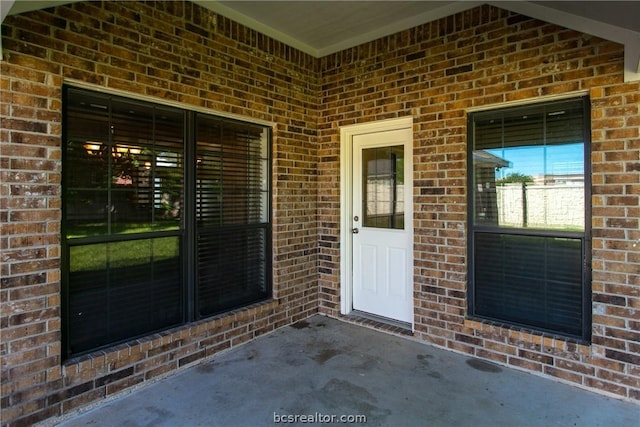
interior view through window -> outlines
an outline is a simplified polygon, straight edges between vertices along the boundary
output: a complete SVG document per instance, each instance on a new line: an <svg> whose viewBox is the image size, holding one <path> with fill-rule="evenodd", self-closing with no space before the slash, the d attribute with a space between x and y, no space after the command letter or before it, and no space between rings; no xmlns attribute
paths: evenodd
<svg viewBox="0 0 640 427"><path fill-rule="evenodd" d="M63 258L64 316L63 336L66 358L269 298L271 294L270 131L268 127L165 106L142 102L66 86L65 91L63 135Z"/></svg>
<svg viewBox="0 0 640 427"><path fill-rule="evenodd" d="M590 339L590 300L588 250L590 184L588 180L589 127L588 98L581 98L534 105L474 113L469 116L470 146L469 184L470 188L470 286L469 312L473 316L560 334L584 340Z"/></svg>

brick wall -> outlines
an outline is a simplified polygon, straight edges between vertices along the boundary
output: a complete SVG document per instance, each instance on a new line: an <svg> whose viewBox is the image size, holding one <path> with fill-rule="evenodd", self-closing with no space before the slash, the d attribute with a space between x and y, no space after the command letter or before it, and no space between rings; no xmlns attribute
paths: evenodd
<svg viewBox="0 0 640 427"><path fill-rule="evenodd" d="M316 115L318 84L315 59L188 2L104 2L85 2L8 17L2 25L4 58L0 65L2 129L0 151L1 344L2 370L0 380L2 425L29 425L174 371L223 350L317 312L317 279L316 170L317 166ZM149 99L274 123L273 172L274 211L273 260L274 300L65 362L61 361L60 274L61 91L63 82L87 84L133 97L143 96Z"/></svg>
<svg viewBox="0 0 640 427"><path fill-rule="evenodd" d="M623 84L623 48L617 44L488 6L483 6L372 42L321 59L322 93L318 123L319 152L320 312L338 317L340 312L340 268L339 239L340 221L339 168L340 126L411 115L414 121L414 254L415 338L446 348L546 375L623 398L640 399L640 325L637 314L640 303L640 207L640 82ZM592 101L593 245L593 343L589 346L524 330L464 319L467 313L467 185L467 111L498 106L513 102L528 102L575 92L589 93Z"/></svg>
<svg viewBox="0 0 640 427"><path fill-rule="evenodd" d="M640 306L640 234L638 230L640 183L640 82L622 84L622 46L491 7L484 6L317 60L188 2L85 2L8 17L2 26L4 59L0 64L0 113L0 214L1 394L2 424L25 425L62 413L194 363L217 352L317 312L339 317L340 233L340 126L409 115L414 118L415 339L542 374L621 397L640 400L640 324L635 313ZM111 91L274 122L274 300L63 363L60 342L60 219L61 89L63 81L78 82ZM576 91L588 91L592 100L593 155L593 345L577 345L561 339L466 319L466 111Z"/></svg>

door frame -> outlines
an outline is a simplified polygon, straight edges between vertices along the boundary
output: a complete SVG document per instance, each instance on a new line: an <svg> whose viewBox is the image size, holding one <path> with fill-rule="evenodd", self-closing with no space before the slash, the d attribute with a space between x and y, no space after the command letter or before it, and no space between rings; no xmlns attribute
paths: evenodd
<svg viewBox="0 0 640 427"><path fill-rule="evenodd" d="M353 309L353 243L352 239L353 195L352 187L353 183L353 138L357 135L404 129L413 129L413 116L404 117L347 126L340 128L340 200L341 207L340 212L340 314L349 315ZM411 233L413 236L413 213L411 220L404 223L409 224ZM415 322L411 321L412 330ZM413 173L412 167L409 173ZM409 190L413 192L413 187Z"/></svg>

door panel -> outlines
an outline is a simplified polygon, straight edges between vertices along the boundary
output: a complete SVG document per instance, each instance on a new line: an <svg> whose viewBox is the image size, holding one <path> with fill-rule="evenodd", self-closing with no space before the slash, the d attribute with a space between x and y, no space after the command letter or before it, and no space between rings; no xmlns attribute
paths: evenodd
<svg viewBox="0 0 640 427"><path fill-rule="evenodd" d="M406 259L407 257L407 251L403 249L392 248L388 248L387 264L389 265L388 272L388 282L393 284L394 280L400 283L407 283L406 271L405 267L407 263ZM392 296L405 298L405 294L411 291L410 289L406 289L402 286L390 286L389 291Z"/></svg>
<svg viewBox="0 0 640 427"><path fill-rule="evenodd" d="M356 135L353 138L353 246L353 309L409 323L413 321L413 273L412 184L412 130L406 129Z"/></svg>
<svg viewBox="0 0 640 427"><path fill-rule="evenodd" d="M377 291L376 285L378 281L377 280L376 269L372 268L367 268L367 266L372 266L376 265L377 259L377 247L374 245L361 245L361 260L360 265L364 268L361 268L361 281L363 290L366 292L376 293Z"/></svg>

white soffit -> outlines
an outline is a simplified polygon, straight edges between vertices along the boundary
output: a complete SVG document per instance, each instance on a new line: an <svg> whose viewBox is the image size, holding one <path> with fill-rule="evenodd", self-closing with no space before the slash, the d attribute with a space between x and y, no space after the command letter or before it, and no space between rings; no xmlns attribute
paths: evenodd
<svg viewBox="0 0 640 427"><path fill-rule="evenodd" d="M315 57L321 57L337 52L432 21L478 6L483 1L418 1L414 0L404 1L232 1L194 0L194 2Z"/></svg>
<svg viewBox="0 0 640 427"><path fill-rule="evenodd" d="M0 0L0 6L2 21L11 12L10 14L17 14L35 10L43 9L65 4L76 2L81 0Z"/></svg>
<svg viewBox="0 0 640 427"><path fill-rule="evenodd" d="M10 10L11 10L14 3L14 0L0 0L0 22L3 22L5 18L8 14Z"/></svg>

